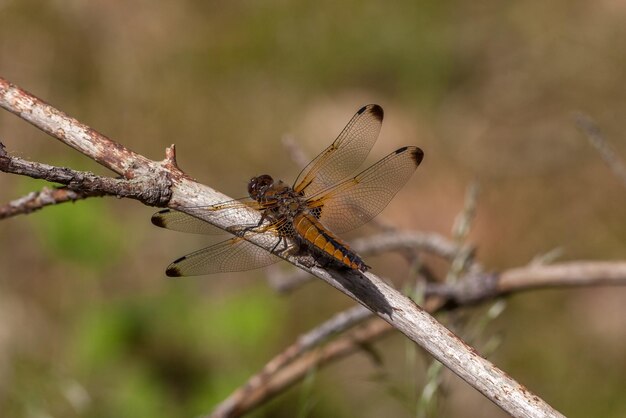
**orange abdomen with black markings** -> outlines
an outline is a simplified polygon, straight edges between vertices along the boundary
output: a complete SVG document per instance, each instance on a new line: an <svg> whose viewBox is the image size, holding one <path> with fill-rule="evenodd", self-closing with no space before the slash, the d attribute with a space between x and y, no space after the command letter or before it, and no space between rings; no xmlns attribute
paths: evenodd
<svg viewBox="0 0 626 418"><path fill-rule="evenodd" d="M350 247L325 228L315 217L302 213L298 213L294 218L293 226L298 236L307 244L312 248L339 263L355 270L365 271L369 268L358 255L349 248Z"/></svg>

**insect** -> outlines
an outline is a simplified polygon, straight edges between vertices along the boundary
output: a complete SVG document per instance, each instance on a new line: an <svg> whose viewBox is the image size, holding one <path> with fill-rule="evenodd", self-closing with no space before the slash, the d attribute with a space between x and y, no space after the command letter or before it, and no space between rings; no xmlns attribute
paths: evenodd
<svg viewBox="0 0 626 418"><path fill-rule="evenodd" d="M386 207L392 198L407 181L423 159L423 150L414 146L406 146L398 149L355 176L349 177L362 164L376 140L382 125L383 109L374 103L359 109L333 143L324 150L304 168L291 186L266 174L252 178L248 185L249 197L205 207L201 209L223 214L244 208L253 208L261 213L261 222L234 227L232 231L235 237L202 249L175 260L166 270L166 275L174 277L247 270L268 265L280 260L272 253L278 250L289 250L290 243L300 250L305 250L321 262L364 272L370 267L336 235L357 228L370 220ZM214 233L217 228L197 218L175 210L165 209L154 214L151 221L154 225L178 231L196 233ZM271 234L276 242L271 253L244 239L247 234Z"/></svg>

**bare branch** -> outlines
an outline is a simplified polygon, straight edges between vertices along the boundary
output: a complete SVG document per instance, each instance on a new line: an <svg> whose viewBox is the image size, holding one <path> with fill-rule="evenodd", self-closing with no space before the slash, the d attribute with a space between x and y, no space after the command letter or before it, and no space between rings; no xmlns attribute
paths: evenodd
<svg viewBox="0 0 626 418"><path fill-rule="evenodd" d="M28 176L32 178L45 180L66 185L70 189L80 192L84 196L97 196L110 195L120 198L124 197L139 200L145 204L152 206L162 206L166 204L170 197L169 185L164 176L158 177L152 177L142 176L132 180L127 180L98 176L92 173L78 171L63 167L56 167L45 164L27 161L10 155L6 152L5 147L0 142L0 171L15 174ZM6 213L27 213L36 199L19 200L8 205L13 210L7 210ZM19 204L24 205L21 210Z"/></svg>
<svg viewBox="0 0 626 418"><path fill-rule="evenodd" d="M131 151L71 117L4 79L0 77L0 106L32 124L43 131L56 138L106 167L128 179L133 178L136 171L142 168L148 168L152 162L144 157Z"/></svg>
<svg viewBox="0 0 626 418"><path fill-rule="evenodd" d="M350 332L340 339L330 342L326 345L316 350L305 353L299 353L297 360L283 365L272 374L265 373L265 369L260 373L252 377L249 381L234 392L213 411L208 417L212 418L239 417L272 398L305 377L310 370L321 367L331 362L352 354L356 351L362 349L365 344L370 344L393 329L388 323L378 318L374 318L363 326ZM273 361L278 361L285 352L278 356Z"/></svg>
<svg viewBox="0 0 626 418"><path fill-rule="evenodd" d="M275 394L279 392L265 389L269 380L273 380L285 368L303 354L317 346L334 334L342 332L372 316L372 312L358 305L335 316L309 332L300 336L295 343L268 362L260 372L249 379L245 385L224 401L220 405L214 414L218 416L233 416L232 408L241 408L241 402L249 402L256 399L245 408L247 410L257 402L265 401L270 393ZM289 382L293 383L293 379L298 379L302 376L291 371L281 376L289 376L288 380L283 377L277 379L283 383L272 385L275 390L282 390ZM305 371L301 363L295 370ZM311 364L312 357L304 362ZM371 334L366 338L372 338Z"/></svg>
<svg viewBox="0 0 626 418"><path fill-rule="evenodd" d="M443 364L514 417L561 417L559 413L480 355L413 302L372 273L344 272L330 270L306 264L310 260L301 256L286 254L276 254L282 258L318 277L369 309L422 347ZM0 78L0 105L36 126L128 179L144 176L150 177L152 182L165 178L171 179L171 198L167 206L186 212L225 230L242 223L249 224L260 219L260 214L252 210L244 210L221 217L208 211L203 211L200 207L229 200L226 196L185 176L173 167L169 159L160 164L132 152L6 81ZM270 252L274 243L272 237L251 233L244 238Z"/></svg>
<svg viewBox="0 0 626 418"><path fill-rule="evenodd" d="M323 367L361 350L363 346L384 337L394 330L392 326L378 318L370 318L366 325L353 332L349 332L305 355L305 352L322 343L330 335L335 316L302 336L311 336L320 335L320 339L308 339L309 343L305 346L298 341L271 360L266 366L215 408L210 417L237 417L266 402L274 396L304 378L311 369ZM618 285L626 286L626 262L575 262L550 265L534 265L506 270L499 275L491 275L486 279L497 278L493 286L479 286L483 293L470 298L462 284L467 281L485 281L472 277L464 277L454 285L428 286L424 309L432 313L442 310L493 299L522 291L546 288L563 288L585 286ZM369 317L352 314L350 309L344 313L346 318L351 318L351 326ZM341 321L336 333L344 330L346 323ZM353 308L357 313L359 308Z"/></svg>
<svg viewBox="0 0 626 418"><path fill-rule="evenodd" d="M352 245L355 250L367 254L378 254L391 251L395 251L408 249L424 251L443 258L449 261L453 260L462 248L441 235L436 233L427 233L415 231L392 231L378 234L365 238L358 239L353 241Z"/></svg>
<svg viewBox="0 0 626 418"><path fill-rule="evenodd" d="M498 282L498 292L503 294L522 291L546 288L574 287L607 285L622 286L626 285L626 262L622 261L577 261L548 265L533 266L509 269L500 274Z"/></svg>
<svg viewBox="0 0 626 418"><path fill-rule="evenodd" d="M40 192L32 192L27 195L9 202L4 205L0 205L0 220L18 215L31 213L44 207L66 202L72 202L90 197L104 196L104 193L96 192L90 195L84 192L80 192L65 188L52 188L44 187Z"/></svg>
<svg viewBox="0 0 626 418"><path fill-rule="evenodd" d="M591 117L582 113L575 113L574 118L577 126L586 134L589 141L596 149L602 158L607 164L616 177L621 180L621 181L626 188L626 164L615 152L611 147L597 125Z"/></svg>

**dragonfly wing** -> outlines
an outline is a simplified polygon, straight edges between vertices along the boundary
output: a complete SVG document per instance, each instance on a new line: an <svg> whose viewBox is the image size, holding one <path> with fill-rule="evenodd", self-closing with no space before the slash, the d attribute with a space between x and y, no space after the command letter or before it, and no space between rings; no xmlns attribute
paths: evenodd
<svg viewBox="0 0 626 418"><path fill-rule="evenodd" d="M211 235L225 233L225 231L212 225L205 221L182 212L170 209L165 209L156 213L152 216L151 221L154 225L164 228L181 232Z"/></svg>
<svg viewBox="0 0 626 418"><path fill-rule="evenodd" d="M164 209L152 215L151 222L155 225L164 228L181 232L212 235L224 233L225 231L201 219L195 217L186 213L171 209ZM208 206L201 206L190 208L199 213L203 211L213 212L212 217L217 220L223 217L229 216L234 211L239 211L239 215L242 217L241 224L241 228L235 228L235 230L255 225L258 221L254 216L250 215L249 208L260 210L259 203L248 198L243 198L229 201L214 205Z"/></svg>
<svg viewBox="0 0 626 418"><path fill-rule="evenodd" d="M348 177L363 163L379 134L383 118L383 110L379 105L371 104L360 108L333 143L321 153L304 168L294 183L294 190L307 196L311 196Z"/></svg>
<svg viewBox="0 0 626 418"><path fill-rule="evenodd" d="M217 273L244 271L267 266L279 261L279 258L267 251L239 237L235 237L191 253L176 260L167 267L166 275L170 277L193 276Z"/></svg>
<svg viewBox="0 0 626 418"><path fill-rule="evenodd" d="M309 198L308 202L311 208L318 210L320 221L333 232L340 233L354 229L369 221L384 209L393 197L408 180L423 159L423 152L419 147L409 146L398 149L354 177L338 184Z"/></svg>

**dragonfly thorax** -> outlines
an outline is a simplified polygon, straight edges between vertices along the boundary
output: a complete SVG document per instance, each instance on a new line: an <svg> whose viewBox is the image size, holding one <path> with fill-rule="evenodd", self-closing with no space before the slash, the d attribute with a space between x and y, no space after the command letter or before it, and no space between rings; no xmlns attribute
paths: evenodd
<svg viewBox="0 0 626 418"><path fill-rule="evenodd" d="M297 196L293 189L281 180L274 180L270 175L264 174L251 179L248 184L248 193L251 198L261 203L270 203L279 201L284 203L295 199Z"/></svg>

